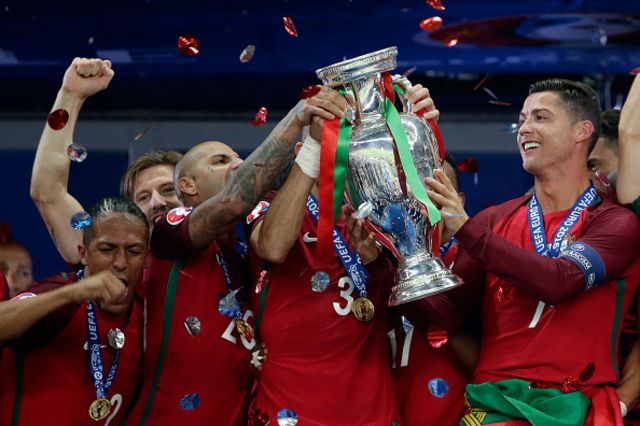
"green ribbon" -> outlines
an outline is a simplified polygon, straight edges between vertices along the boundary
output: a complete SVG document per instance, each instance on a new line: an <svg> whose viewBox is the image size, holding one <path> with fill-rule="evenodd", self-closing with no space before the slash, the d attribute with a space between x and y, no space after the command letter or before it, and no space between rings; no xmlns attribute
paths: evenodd
<svg viewBox="0 0 640 426"><path fill-rule="evenodd" d="M466 385L466 398L472 409L478 409L488 412L482 424L488 424L496 422L517 419L525 419L535 425L556 426L583 426L587 411L591 404L589 398L583 393L579 391L565 393L557 389L549 388L531 388L529 382L516 379L510 379L497 382L487 382L476 385L472 384Z"/></svg>
<svg viewBox="0 0 640 426"><path fill-rule="evenodd" d="M384 106L387 124L392 134L397 146L402 166L406 176L408 184L414 195L427 208L430 224L435 225L441 218L440 213L428 196L417 172L410 149L407 137L400 117L393 103L386 97Z"/></svg>
<svg viewBox="0 0 640 426"><path fill-rule="evenodd" d="M348 167L349 145L353 127L344 116L340 122L340 126L337 144L334 171L334 223L339 216L344 196ZM341 93L344 95L344 89L341 89Z"/></svg>
<svg viewBox="0 0 640 426"><path fill-rule="evenodd" d="M168 278L163 316L163 329L161 346L152 384L147 401L145 405L140 423L140 426L145 425L152 408L156 392L160 381L169 341L176 296L181 270L185 264L185 260L177 260L173 264Z"/></svg>

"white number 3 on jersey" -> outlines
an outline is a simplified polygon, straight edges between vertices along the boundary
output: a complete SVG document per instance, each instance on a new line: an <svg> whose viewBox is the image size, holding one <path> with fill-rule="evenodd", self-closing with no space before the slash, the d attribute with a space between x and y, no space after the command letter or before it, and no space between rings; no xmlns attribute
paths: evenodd
<svg viewBox="0 0 640 426"><path fill-rule="evenodd" d="M340 293L340 297L346 301L345 307L340 306L342 301L338 302L333 302L334 309L339 315L344 316L348 315L351 311L352 305L354 300L352 296L355 287L352 281L349 277L341 277L338 283L338 287L341 289Z"/></svg>

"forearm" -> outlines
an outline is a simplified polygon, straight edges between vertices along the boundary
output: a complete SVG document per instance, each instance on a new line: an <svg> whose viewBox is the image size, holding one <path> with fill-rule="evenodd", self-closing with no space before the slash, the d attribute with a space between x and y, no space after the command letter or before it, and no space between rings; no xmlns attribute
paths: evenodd
<svg viewBox="0 0 640 426"><path fill-rule="evenodd" d="M295 107L276 127L259 147L248 157L240 168L233 173L219 194L206 201L193 211L189 228L189 235L195 247L204 248L209 244L219 235L226 232L234 226L236 222L248 214L280 177L283 170L283 165L290 156L291 149L298 139L302 127L295 117Z"/></svg>
<svg viewBox="0 0 640 426"><path fill-rule="evenodd" d="M65 109L69 114L69 120L65 127L59 130L54 130L46 123L38 147L33 167L31 183L31 196L36 204L54 201L67 192L67 186L69 173L70 161L66 152L67 146L73 142L73 135L78 116L84 101L80 96L68 93L61 89L51 110Z"/></svg>
<svg viewBox="0 0 640 426"><path fill-rule="evenodd" d="M28 331L35 324L46 316L65 305L73 302L72 291L71 286L66 286L61 288L37 295L38 296L19 300L12 300L0 302L0 345L4 345L8 342L18 338Z"/></svg>
<svg viewBox="0 0 640 426"><path fill-rule="evenodd" d="M289 177L271 203L263 221L259 225L252 235L251 241L252 247L258 256L267 261L275 263L283 263L296 240L302 225L305 214L307 200L315 180L304 174L296 163L292 169Z"/></svg>
<svg viewBox="0 0 640 426"><path fill-rule="evenodd" d="M578 266L570 260L564 259L553 259L514 245L493 233L489 227L469 220L456 234L457 239L470 256L478 260L486 270L511 283L515 286L539 298L546 303L555 304L568 300L581 292L583 288L584 275Z"/></svg>
<svg viewBox="0 0 640 426"><path fill-rule="evenodd" d="M623 367L620 383L616 390L619 399L624 403L630 411L640 398L640 339L633 346Z"/></svg>
<svg viewBox="0 0 640 426"><path fill-rule="evenodd" d="M619 125L619 172L617 180L617 195L620 202L626 204L633 202L640 194L640 169L637 164L640 164L640 75L636 75L622 110Z"/></svg>

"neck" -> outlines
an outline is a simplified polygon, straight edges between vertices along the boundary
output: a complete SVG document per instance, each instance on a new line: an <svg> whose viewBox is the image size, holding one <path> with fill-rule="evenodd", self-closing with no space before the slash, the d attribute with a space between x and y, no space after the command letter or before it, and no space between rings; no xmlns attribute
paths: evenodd
<svg viewBox="0 0 640 426"><path fill-rule="evenodd" d="M311 188L311 193L313 194L316 199L318 199L319 195L319 188L317 182L317 180L315 184L314 182L312 189Z"/></svg>
<svg viewBox="0 0 640 426"><path fill-rule="evenodd" d="M546 178L536 176L535 183L535 191L543 212L549 213L571 209L576 201L589 185L590 181L586 172L572 177L563 176L545 179Z"/></svg>

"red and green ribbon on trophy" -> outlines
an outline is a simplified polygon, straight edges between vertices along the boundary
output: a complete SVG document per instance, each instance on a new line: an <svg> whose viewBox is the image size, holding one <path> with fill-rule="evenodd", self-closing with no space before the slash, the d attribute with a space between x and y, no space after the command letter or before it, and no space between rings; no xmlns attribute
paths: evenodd
<svg viewBox="0 0 640 426"><path fill-rule="evenodd" d="M349 146L352 130L352 125L347 118L343 117L329 121L325 121L322 132L319 186L318 255L324 258L333 256L333 247L332 234L334 224L340 214L348 173L348 162ZM405 89L397 84L392 84L392 76L388 73L383 73L383 80L385 96L384 113L387 124L395 142L400 164L398 168L399 174L404 175L406 182L416 198L427 209L429 221L433 225L441 219L440 213L428 196L417 172L403 124L394 104L394 91L404 95ZM444 158L444 150L440 133L434 121L428 120L439 143L441 158ZM352 196L356 196L350 177L349 183ZM344 89L340 89L342 95L346 93Z"/></svg>

